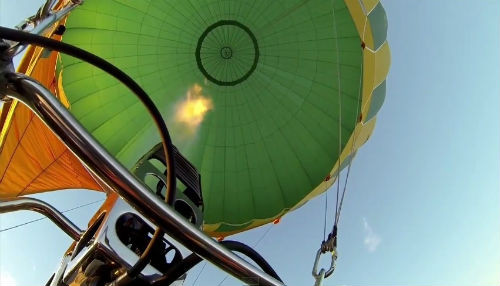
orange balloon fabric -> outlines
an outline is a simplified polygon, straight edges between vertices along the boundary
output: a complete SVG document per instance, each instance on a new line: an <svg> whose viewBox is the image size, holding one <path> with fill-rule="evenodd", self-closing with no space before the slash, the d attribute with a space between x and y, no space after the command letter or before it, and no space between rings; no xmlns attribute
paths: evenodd
<svg viewBox="0 0 500 286"><path fill-rule="evenodd" d="M55 190L80 188L95 190L102 190L101 186L96 182L84 166L34 113L21 103L16 101L4 104L0 121L0 198L7 198ZM55 69L58 53L52 52L48 55L43 49L35 47L29 47L17 71L30 75L54 93L56 92L57 82ZM61 101L65 104L65 98L58 96ZM53 36L54 39L60 40L60 36Z"/></svg>

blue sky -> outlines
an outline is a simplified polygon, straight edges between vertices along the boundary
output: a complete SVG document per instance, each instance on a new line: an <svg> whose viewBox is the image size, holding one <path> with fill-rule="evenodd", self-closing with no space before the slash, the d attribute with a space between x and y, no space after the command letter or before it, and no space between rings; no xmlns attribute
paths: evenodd
<svg viewBox="0 0 500 286"><path fill-rule="evenodd" d="M375 133L358 154L352 166L339 231L339 257L335 274L323 285L500 285L500 117L500 65L499 48L500 4L498 0L463 1L445 0L384 0L389 24L388 38L392 53L392 65L387 81L387 98L379 114ZM315 253L323 235L324 195L285 217L280 224L263 227L236 237L252 246L267 233L256 247L289 285L313 285L311 270ZM70 239L52 224L45 220L0 233L0 275L4 281L14 281L16 286L44 284L69 245ZM36 10L35 1L18 1L0 0L0 24L11 26ZM76 191L38 195L63 210L102 198L102 194ZM195 285L218 285L227 275L207 264ZM0 216L0 229L40 217L36 213L19 212ZM70 212L66 214L83 228L98 204ZM202 265L192 271L185 285L192 285ZM242 285L238 281L228 278L220 285ZM329 206L334 205L334 190L329 190ZM331 206L328 213L333 217Z"/></svg>

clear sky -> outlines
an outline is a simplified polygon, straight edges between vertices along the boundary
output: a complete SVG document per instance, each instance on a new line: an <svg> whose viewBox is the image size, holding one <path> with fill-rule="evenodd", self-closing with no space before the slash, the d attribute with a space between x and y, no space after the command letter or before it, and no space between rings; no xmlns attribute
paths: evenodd
<svg viewBox="0 0 500 286"><path fill-rule="evenodd" d="M496 0L383 0L389 23L388 39L392 53L392 65L387 81L387 98L380 112L375 133L359 152L352 166L339 231L339 258L334 276L325 281L324 285L500 285L500 82L499 31L500 21L500 2ZM280 224L268 226L234 237L252 245L262 238L256 248L270 263L289 285L313 285L311 270L315 253L323 235L324 196L320 196L295 212L285 216ZM63 253L70 244L70 239L49 221L41 221L0 233L0 285L43 285L56 267ZM38 1L0 0L0 24L10 26L36 11ZM70 191L36 196L50 202L62 210L102 198L102 193ZM227 275L207 264L195 285L218 285ZM41 216L26 212L0 215L0 230ZM83 229L98 204L66 213ZM201 268L203 263L192 271L185 285L192 285ZM228 278L220 285L242 285L238 281ZM334 190L329 190L329 206L334 204ZM333 209L329 208L329 217L333 217Z"/></svg>

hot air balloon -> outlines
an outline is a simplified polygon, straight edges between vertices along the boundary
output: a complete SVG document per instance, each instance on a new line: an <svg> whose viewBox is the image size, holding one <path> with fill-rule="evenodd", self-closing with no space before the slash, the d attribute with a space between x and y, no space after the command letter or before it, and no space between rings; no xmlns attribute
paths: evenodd
<svg viewBox="0 0 500 286"><path fill-rule="evenodd" d="M175 161L181 173L178 177L177 192L188 205L174 207L181 214L198 218L193 223L209 236L224 237L275 221L327 190L336 180L340 171L350 164L358 148L366 142L374 130L376 115L385 99L385 81L390 65L390 51L386 40L387 24L385 12L378 0L221 1L99 1L95 0L75 1L48 1L49 16L65 9L72 10L53 21L42 33L45 37L83 49L110 63L131 77L149 96L163 118L175 146ZM51 92L76 120L108 153L146 185L153 193L165 198L165 159L159 144L162 140L151 117L131 91L108 73L78 58L43 47L29 46L18 71L37 80ZM54 133L27 107L15 99L4 104L0 120L0 200L48 191L80 188L113 193L113 187L105 183L65 141L65 137Z"/></svg>

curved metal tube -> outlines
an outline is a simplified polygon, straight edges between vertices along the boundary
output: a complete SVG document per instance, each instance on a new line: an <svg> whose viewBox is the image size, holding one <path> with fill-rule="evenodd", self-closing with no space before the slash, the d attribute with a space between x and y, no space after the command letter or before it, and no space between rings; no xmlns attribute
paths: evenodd
<svg viewBox="0 0 500 286"><path fill-rule="evenodd" d="M82 231L59 211L50 205L40 200L32 198L16 198L12 199L0 200L0 213L5 213L17 211L22 210L28 210L37 212L47 217L48 218L67 234L76 241L79 241Z"/></svg>
<svg viewBox="0 0 500 286"><path fill-rule="evenodd" d="M75 0L60 10L55 12L50 13L50 9L53 5L55 1L49 0L40 8L40 14L37 14L32 17L34 19L28 19L24 22L27 24L34 21L35 26L30 32L31 34L40 35L48 29L54 24L61 19L67 15L75 8L83 2L83 0L81 1ZM7 53L12 57L13 57L19 54L25 49L27 45L19 43L12 46Z"/></svg>
<svg viewBox="0 0 500 286"><path fill-rule="evenodd" d="M22 74L5 72L0 80L8 83L4 86L0 86L0 96L7 96L21 101L31 109L91 171L106 183L133 207L159 226L169 235L187 248L219 267L223 270L241 280L252 285L267 285L278 286L284 284L245 261L193 226L174 210L168 206L133 175L101 146L79 123L59 101L44 87L36 81Z"/></svg>

